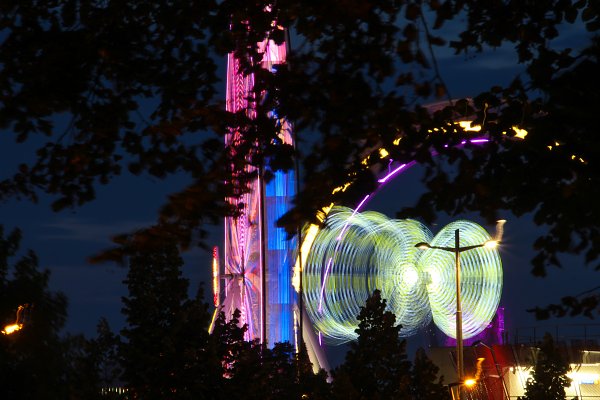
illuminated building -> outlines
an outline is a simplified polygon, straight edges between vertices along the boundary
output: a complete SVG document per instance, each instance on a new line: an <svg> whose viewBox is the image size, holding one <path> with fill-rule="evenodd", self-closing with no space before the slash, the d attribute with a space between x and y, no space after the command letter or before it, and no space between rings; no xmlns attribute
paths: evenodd
<svg viewBox="0 0 600 400"><path fill-rule="evenodd" d="M515 333L512 344L505 340L497 342L474 341L464 348L466 376L477 377L477 383L465 391L465 398L487 400L515 400L519 397L524 396L527 380L532 376L539 350L540 332L546 331L539 327L530 327ZM571 369L567 376L572 379L571 385L566 388L566 398L570 399L576 397L580 400L600 399L600 346L598 340L600 336L599 325L571 325L555 326L551 328L556 348L563 359L568 363ZM440 369L438 375L443 375L446 385L456 380L455 355L451 347L433 347L428 349L429 357ZM483 359L477 370L479 359Z"/></svg>

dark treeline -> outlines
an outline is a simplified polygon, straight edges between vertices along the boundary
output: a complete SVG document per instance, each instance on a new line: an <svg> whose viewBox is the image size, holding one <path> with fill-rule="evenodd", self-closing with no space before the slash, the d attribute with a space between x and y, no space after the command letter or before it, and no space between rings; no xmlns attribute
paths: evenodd
<svg viewBox="0 0 600 400"><path fill-rule="evenodd" d="M329 374L323 370L315 374L304 345L298 353L290 343L278 343L271 347L245 340L246 327L239 324L239 311L228 321L222 313L216 320L212 334L208 329L212 316L201 287L193 298L188 297L188 280L182 276L182 260L175 244L166 242L152 252L141 252L130 257L127 279L128 295L122 299L126 325L119 333L114 333L104 318L99 321L96 338L87 338L81 335L61 335L66 318L67 300L63 294L51 292L48 287L49 271L41 271L33 251L21 255L19 248L21 235L18 229L6 235L0 227L0 311L3 325L12 322L17 305L27 303L32 305L21 330L9 335L0 335L0 385L3 399L219 399L441 399L446 395L442 380L436 377L437 368L420 352L414 365L407 360L405 341L399 339L394 314L385 311L385 302L376 291L360 313L359 340L351 346L344 363ZM126 389L121 394L116 388Z"/></svg>
<svg viewBox="0 0 600 400"><path fill-rule="evenodd" d="M364 399L442 400L450 398L447 383L423 350L418 350L412 363L407 357L405 340L399 338L394 314L386 310L386 301L377 290L367 300L359 315L358 340L352 343L343 363L332 371L314 372L305 345L298 351L289 343L277 343L271 348L256 341L245 341L246 326L240 326L238 310L228 322L223 313L216 318L213 331L208 333L212 317L201 286L193 298L188 297L188 280L182 276L183 262L174 242L167 242L150 252L144 251L130 257L127 279L128 295L122 299L126 325L119 333L114 333L105 319L100 319L95 338L60 333L67 318L67 298L48 289L49 271L40 269L34 252L19 253L21 234L17 229L6 235L0 224L0 321L3 325L13 322L14 312L20 304L29 304L28 313L21 319L22 329L10 335L0 335L0 386L3 399L51 400L136 399ZM559 356L549 335L541 344L535 372L527 385L525 399L562 399L570 380L566 377L569 367Z"/></svg>

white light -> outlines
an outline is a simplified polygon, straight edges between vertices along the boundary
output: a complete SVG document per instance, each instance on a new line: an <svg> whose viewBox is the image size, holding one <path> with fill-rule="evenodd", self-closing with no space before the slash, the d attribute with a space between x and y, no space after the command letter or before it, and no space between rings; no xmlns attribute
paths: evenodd
<svg viewBox="0 0 600 400"><path fill-rule="evenodd" d="M567 376L572 379L572 380L581 384L597 384L600 379L600 375L596 373L574 372L570 373L568 373Z"/></svg>
<svg viewBox="0 0 600 400"><path fill-rule="evenodd" d="M470 387L474 386L477 382L475 379L470 378L465 380L464 383L465 386Z"/></svg>
<svg viewBox="0 0 600 400"><path fill-rule="evenodd" d="M484 246L485 248L492 249L496 248L498 246L498 242L494 240L491 240L486 242L485 241Z"/></svg>
<svg viewBox="0 0 600 400"><path fill-rule="evenodd" d="M434 289L438 287L440 283L441 279L438 271L437 270L432 268L427 271L429 278L428 284L431 285L431 289Z"/></svg>
<svg viewBox="0 0 600 400"><path fill-rule="evenodd" d="M412 266L408 266L405 270L403 276L403 281L407 286L411 287L415 285L418 281L419 278L417 270Z"/></svg>

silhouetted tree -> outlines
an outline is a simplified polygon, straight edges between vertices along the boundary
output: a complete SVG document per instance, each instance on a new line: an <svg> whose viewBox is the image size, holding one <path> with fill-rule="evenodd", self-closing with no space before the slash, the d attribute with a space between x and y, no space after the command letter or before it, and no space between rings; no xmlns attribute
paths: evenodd
<svg viewBox="0 0 600 400"><path fill-rule="evenodd" d="M248 326L240 324L240 319L241 311L236 309L228 322L224 313L220 312L216 319L211 336L211 340L215 350L217 358L221 363L223 369L222 374L224 377L229 378L234 375L237 367L237 363L242 354L252 347L251 343L245 340L245 334Z"/></svg>
<svg viewBox="0 0 600 400"><path fill-rule="evenodd" d="M68 362L65 356L68 349L66 342L59 337L59 332L66 320L67 300L62 293L49 291L48 284L50 274L49 270L40 270L36 254L31 250L19 255L21 233L17 228L5 236L3 228L0 224L0 322L3 329L6 324L15 322L18 306L28 304L27 314L22 315L23 329L10 335L0 334L0 385L2 398L11 399L67 399Z"/></svg>
<svg viewBox="0 0 600 400"><path fill-rule="evenodd" d="M331 393L330 386L327 382L327 374L322 370L315 374L312 369L305 347L300 349L298 353L289 342L275 344L272 348L262 350L262 362L265 369L265 380L255 395L255 399L270 399L274 400L286 398L293 399L331 399ZM247 368L252 368L252 364L248 364Z"/></svg>
<svg viewBox="0 0 600 400"><path fill-rule="evenodd" d="M97 326L97 334L96 338L90 340L87 361L93 360L94 369L98 370L99 381L101 388L113 387L112 388L121 386L122 368L120 364L119 351L121 343L120 336L112 332L107 320L105 318L101 318Z"/></svg>
<svg viewBox="0 0 600 400"><path fill-rule="evenodd" d="M324 400L332 398L331 385L328 381L328 374L324 369L320 369L317 373L314 372L312 363L310 361L306 346L302 343L296 357L297 378L300 391L299 398L309 400Z"/></svg>
<svg viewBox="0 0 600 400"><path fill-rule="evenodd" d="M443 385L443 377L438 376L439 368L427 356L423 349L418 349L416 353L411 372L411 388L412 400L450 400L451 396L447 386Z"/></svg>
<svg viewBox="0 0 600 400"><path fill-rule="evenodd" d="M125 399L126 395L108 389L115 389L122 386L121 376L122 372L119 355L120 337L112 332L106 319L101 318L97 326L97 338L87 339L81 335L67 337L68 349L68 359L70 363L68 380L69 384L69 400L92 400L96 399L109 400Z"/></svg>
<svg viewBox="0 0 600 400"><path fill-rule="evenodd" d="M245 398L253 400L264 399L274 400L284 398L299 398L296 388L296 369L294 363L294 353L290 343L276 343L272 349L254 340L248 347L238 355L232 375L227 379L227 392L231 398Z"/></svg>
<svg viewBox="0 0 600 400"><path fill-rule="evenodd" d="M257 340L251 341L244 340L247 327L239 323L240 311L236 310L228 322L222 312L217 317L211 338L217 350L218 357L221 361L222 380L219 389L215 391L214 398L225 399L239 398L250 399L326 399L330 398L331 394L326 372L322 370L314 374L305 346L301 346L297 354L290 342L277 343L271 348L261 343Z"/></svg>
<svg viewBox="0 0 600 400"><path fill-rule="evenodd" d="M357 341L350 344L350 348L343 363L333 372L333 387L334 397L340 399L410 399L410 370L411 366L406 354L406 342L398 337L400 326L395 325L396 319L393 313L385 310L386 302L381 296L380 290L376 290L368 299L358 315L359 325L356 331L358 335Z"/></svg>
<svg viewBox="0 0 600 400"><path fill-rule="evenodd" d="M176 246L167 242L150 252L143 251L131 257L128 274L125 281L129 290L129 296L123 299L127 325L122 331L123 341L120 347L120 354L123 367L123 380L134 395L144 399L189 399L204 395L209 398L213 378L218 375L208 349L208 325L210 318L200 290L194 299L188 299L188 281L182 277L181 267L183 263Z"/></svg>
<svg viewBox="0 0 600 400"><path fill-rule="evenodd" d="M547 333L544 337L537 352L535 364L531 378L527 379L525 390L525 396L520 398L522 400L562 400L566 399L566 395L565 388L570 386L572 380L565 375L570 371L570 365L563 359L558 350L551 335Z"/></svg>

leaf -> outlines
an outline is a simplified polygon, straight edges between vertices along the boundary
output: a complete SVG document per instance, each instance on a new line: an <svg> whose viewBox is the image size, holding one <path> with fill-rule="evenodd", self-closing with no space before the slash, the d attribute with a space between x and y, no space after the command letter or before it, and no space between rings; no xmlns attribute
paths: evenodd
<svg viewBox="0 0 600 400"><path fill-rule="evenodd" d="M574 23L577 18L578 14L578 10L576 7L572 6L573 7L568 7L565 11L565 17L566 21L570 23Z"/></svg>
<svg viewBox="0 0 600 400"><path fill-rule="evenodd" d="M65 26L70 27L74 25L76 21L76 2L73 0L68 0L63 2L61 9L61 15L62 21Z"/></svg>
<svg viewBox="0 0 600 400"><path fill-rule="evenodd" d="M597 17L597 19L593 21L586 23L586 28L587 30L592 32L600 30L600 17Z"/></svg>
<svg viewBox="0 0 600 400"><path fill-rule="evenodd" d="M598 15L595 11L592 5L589 5L583 10L582 15L582 20L585 21L583 22L588 21L596 17L597 19Z"/></svg>
<svg viewBox="0 0 600 400"><path fill-rule="evenodd" d="M406 38L408 42L414 42L416 39L418 35L418 30L415 24L411 23L409 23L404 27L403 34Z"/></svg>
<svg viewBox="0 0 600 400"><path fill-rule="evenodd" d="M432 45L439 46L443 46L446 44L446 40L438 36L430 35L428 37L429 41Z"/></svg>
<svg viewBox="0 0 600 400"><path fill-rule="evenodd" d="M406 9L405 14L406 19L413 21L417 19L420 15L421 9L420 5L415 3L411 3L409 4L408 4Z"/></svg>

